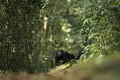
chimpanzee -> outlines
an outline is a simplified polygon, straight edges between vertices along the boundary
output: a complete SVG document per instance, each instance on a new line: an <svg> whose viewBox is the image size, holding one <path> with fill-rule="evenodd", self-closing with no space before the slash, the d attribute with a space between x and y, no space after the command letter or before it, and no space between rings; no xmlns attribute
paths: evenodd
<svg viewBox="0 0 120 80"><path fill-rule="evenodd" d="M75 56L63 50L59 50L56 52L55 59L55 65L58 66L58 65L66 63L72 60L75 60Z"/></svg>
<svg viewBox="0 0 120 80"><path fill-rule="evenodd" d="M73 60L78 60L83 53L83 49L81 48L80 47L79 53L75 55L75 56L63 50L60 50L56 51L55 60L55 65L58 66L58 65L66 63L72 60L75 61Z"/></svg>

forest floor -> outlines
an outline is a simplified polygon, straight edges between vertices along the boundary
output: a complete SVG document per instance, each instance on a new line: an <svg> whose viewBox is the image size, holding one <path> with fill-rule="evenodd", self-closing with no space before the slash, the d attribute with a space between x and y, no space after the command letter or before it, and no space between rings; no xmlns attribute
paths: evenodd
<svg viewBox="0 0 120 80"><path fill-rule="evenodd" d="M80 62L79 60L76 64L74 64L71 66L70 67L58 70L57 69L61 67L57 67L56 69L54 69L50 72L46 74L45 73L33 74L28 74L23 72L17 73L19 74L12 75L8 76L10 75L1 76L0 79L1 80L120 80L120 55L115 55L117 54L107 57L102 57L98 58L90 59L84 62ZM66 66L68 66L67 64ZM64 67L63 65L62 67Z"/></svg>

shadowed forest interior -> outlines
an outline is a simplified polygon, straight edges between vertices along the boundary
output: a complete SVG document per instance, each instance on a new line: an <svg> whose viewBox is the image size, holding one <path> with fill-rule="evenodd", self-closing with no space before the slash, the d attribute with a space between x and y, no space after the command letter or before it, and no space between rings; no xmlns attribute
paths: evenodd
<svg viewBox="0 0 120 80"><path fill-rule="evenodd" d="M29 74L41 77L40 76L44 77L46 79L39 79L42 80L48 80L48 73L54 77L56 73L56 77L50 80L61 80L60 76L63 77L62 80L91 80L87 77L83 77L86 79L81 78L77 78L80 74L86 72L84 69L79 71L79 68L83 68L88 67L88 72L94 71L94 67L98 67L96 69L103 71L110 70L111 72L106 74L109 76L112 75L112 71L116 74L120 75L119 68L118 69L120 59L119 55L120 51L120 1L118 0L0 0L0 76L4 76L0 80L5 80L6 75L15 75L19 73L23 75ZM106 78L106 80L111 80L111 79L115 80L120 79L118 76L115 78ZM67 78L64 78L64 74L67 69L69 75L66 74ZM21 79L16 76L16 80L26 80L28 79ZM72 79L68 78L70 75L76 77ZM47 74L45 75L34 75L40 73ZM94 63L97 64L102 63L100 62L104 62L102 64L95 66ZM74 75L77 70L79 75ZM28 80L40 80L36 79L32 78ZM105 79L104 78L103 74L101 79L101 80ZM12 78L8 78L8 80L13 80ZM97 76L98 73L91 77ZM58 56L62 53L62 57ZM100 80L95 78L94 80ZM111 70L115 68L116 70Z"/></svg>

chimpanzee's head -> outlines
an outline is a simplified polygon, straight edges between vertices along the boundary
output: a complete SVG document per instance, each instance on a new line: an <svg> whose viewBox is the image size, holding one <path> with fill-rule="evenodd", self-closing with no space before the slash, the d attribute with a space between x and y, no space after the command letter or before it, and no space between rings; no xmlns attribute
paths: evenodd
<svg viewBox="0 0 120 80"><path fill-rule="evenodd" d="M64 51L62 50L58 50L56 53L57 56L59 57L63 55Z"/></svg>

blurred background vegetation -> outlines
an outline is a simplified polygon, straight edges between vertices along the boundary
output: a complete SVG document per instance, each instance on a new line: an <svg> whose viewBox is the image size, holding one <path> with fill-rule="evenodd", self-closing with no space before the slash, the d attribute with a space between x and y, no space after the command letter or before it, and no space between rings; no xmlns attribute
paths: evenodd
<svg viewBox="0 0 120 80"><path fill-rule="evenodd" d="M74 55L78 53L80 48L84 48L84 52L86 52L82 55L82 59L92 58L94 57L98 57L102 55L110 55L120 51L120 1L118 0L0 0L0 71L6 72L7 71L13 72L20 71L24 71L32 73L35 72L46 72L54 66L54 56L55 51L59 49L63 49L69 52Z"/></svg>

